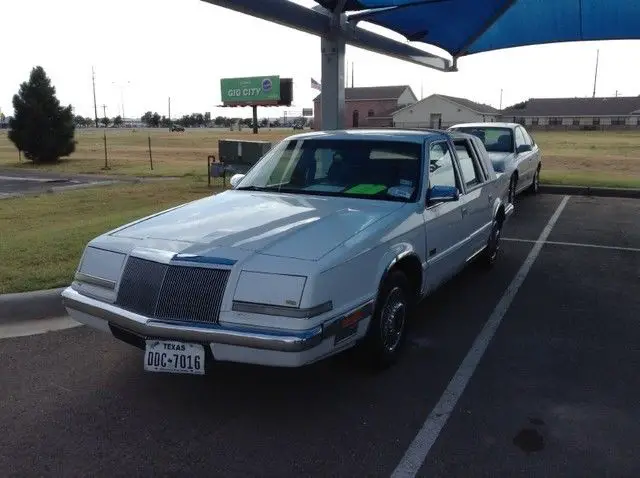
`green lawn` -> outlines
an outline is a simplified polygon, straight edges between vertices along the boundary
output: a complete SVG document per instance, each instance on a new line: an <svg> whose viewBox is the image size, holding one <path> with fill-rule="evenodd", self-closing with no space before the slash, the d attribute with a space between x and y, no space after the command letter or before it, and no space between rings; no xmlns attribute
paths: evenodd
<svg viewBox="0 0 640 478"><path fill-rule="evenodd" d="M58 287L70 284L83 249L88 241L98 235L130 221L176 205L212 194L216 190L207 188L206 182L186 179L129 185L122 185L85 189L21 198L0 200L0 294Z"/></svg>

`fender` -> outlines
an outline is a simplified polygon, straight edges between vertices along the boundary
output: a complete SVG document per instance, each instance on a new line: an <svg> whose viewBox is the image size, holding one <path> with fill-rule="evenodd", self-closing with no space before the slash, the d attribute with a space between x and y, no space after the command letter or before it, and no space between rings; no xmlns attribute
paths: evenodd
<svg viewBox="0 0 640 478"><path fill-rule="evenodd" d="M395 265L403 259L413 256L417 259L421 266L421 274L422 278L420 288L420 292L421 294L424 284L424 275L426 263L423 262L412 244L408 242L403 242L394 245L389 251L383 255L378 268L378 275L380 278L378 282L378 291L391 270Z"/></svg>

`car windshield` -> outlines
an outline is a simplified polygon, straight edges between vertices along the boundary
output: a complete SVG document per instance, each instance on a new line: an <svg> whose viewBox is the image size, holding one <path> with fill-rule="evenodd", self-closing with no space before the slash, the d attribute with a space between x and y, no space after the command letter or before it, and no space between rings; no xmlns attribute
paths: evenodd
<svg viewBox="0 0 640 478"><path fill-rule="evenodd" d="M513 132L510 128L494 127L458 127L454 130L474 135L481 139L485 147L488 152L501 152L510 153L514 151Z"/></svg>
<svg viewBox="0 0 640 478"><path fill-rule="evenodd" d="M415 201L420 187L422 148L422 143L368 139L319 139L313 138L284 140L268 152L248 173L237 186L236 190L254 190L316 195L365 198L404 202Z"/></svg>

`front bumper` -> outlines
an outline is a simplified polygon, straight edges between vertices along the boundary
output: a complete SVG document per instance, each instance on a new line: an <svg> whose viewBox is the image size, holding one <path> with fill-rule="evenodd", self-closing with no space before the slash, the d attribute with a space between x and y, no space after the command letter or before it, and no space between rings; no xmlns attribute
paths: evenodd
<svg viewBox="0 0 640 478"><path fill-rule="evenodd" d="M150 338L187 341L210 344L215 357L240 362L274 365L295 366L311 362L321 356L328 355L336 348L341 349L349 340L336 344L336 338L346 326L353 327L353 314L358 313L357 331L352 338L356 338L365 332L373 310L373 301L369 301L348 312L332 318L319 325L303 330L266 329L239 325L204 324L200 325L177 322L158 321L123 309L112 304L97 300L82 294L69 286L62 293L63 303L71 316L78 321L102 330L111 331L113 326L143 338Z"/></svg>

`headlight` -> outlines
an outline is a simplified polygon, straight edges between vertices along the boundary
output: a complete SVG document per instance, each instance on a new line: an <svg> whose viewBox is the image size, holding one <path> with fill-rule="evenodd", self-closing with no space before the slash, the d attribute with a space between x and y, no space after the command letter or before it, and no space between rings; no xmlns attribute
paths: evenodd
<svg viewBox="0 0 640 478"><path fill-rule="evenodd" d="M115 289L116 284L121 272L126 256L125 254L105 250L92 247L87 247L83 256L81 264L75 277L76 281L112 290Z"/></svg>
<svg viewBox="0 0 640 478"><path fill-rule="evenodd" d="M233 311L269 315L273 315L297 318L307 318L319 315L332 309L331 301L311 308L303 309L299 307L307 278L302 276L243 271L240 275L236 289L232 306Z"/></svg>

